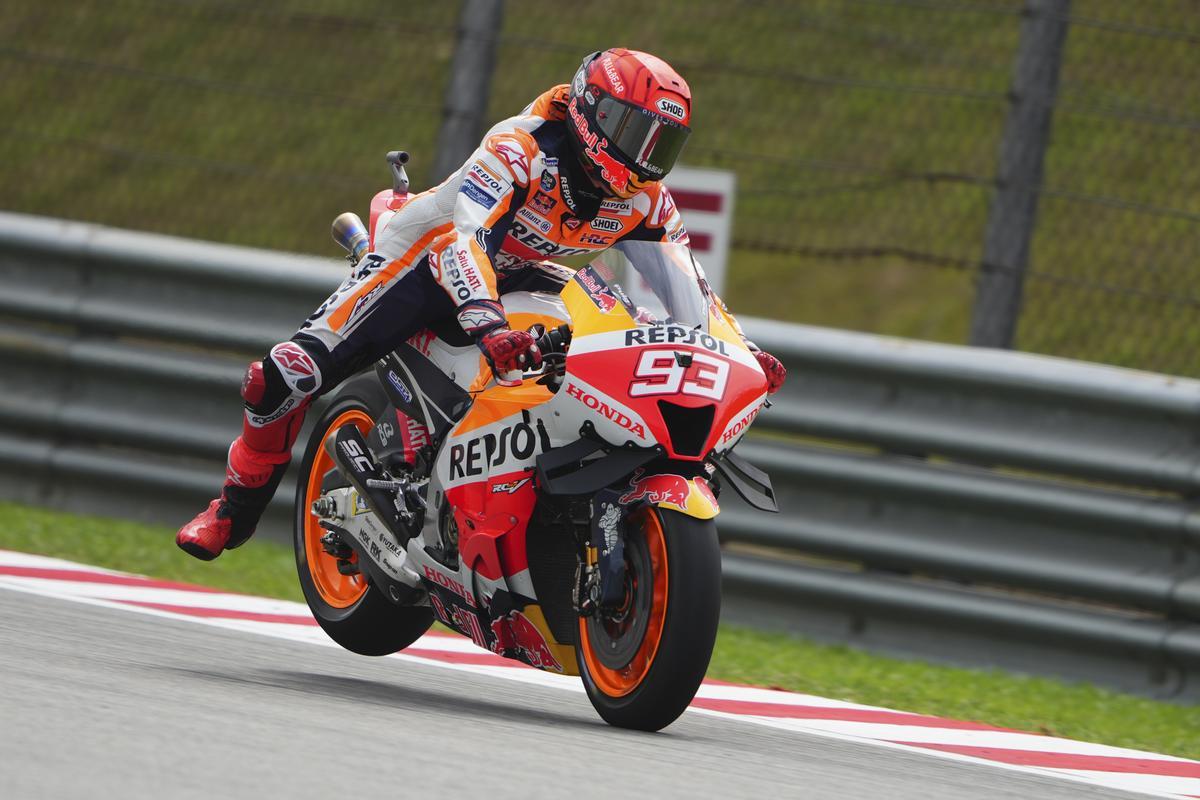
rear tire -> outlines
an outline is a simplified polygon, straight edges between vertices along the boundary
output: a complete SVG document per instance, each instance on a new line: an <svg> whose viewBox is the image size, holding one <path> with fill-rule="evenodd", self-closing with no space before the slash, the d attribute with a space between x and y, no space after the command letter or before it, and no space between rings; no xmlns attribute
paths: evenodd
<svg viewBox="0 0 1200 800"><path fill-rule="evenodd" d="M404 649L423 635L432 626L433 616L429 607L402 607L393 603L363 575L346 577L337 572L335 559L324 551L318 541L324 533L310 509L313 500L319 495L323 476L334 465L323 446L325 439L347 422L357 425L364 436L388 404L386 396L373 375L365 375L348 383L314 426L299 472L295 508L294 545L301 588L316 621L333 640L346 649L362 655L383 656Z"/></svg>
<svg viewBox="0 0 1200 800"><path fill-rule="evenodd" d="M629 517L626 538L626 562L632 581L630 612L622 624L605 623L593 618L580 619L576 648L581 677L589 698L601 717L614 726L654 732L676 720L691 702L704 678L714 646L720 614L720 553L715 524L661 508L648 508ZM638 585L645 587L649 581L651 604L647 606L645 592L639 596Z"/></svg>

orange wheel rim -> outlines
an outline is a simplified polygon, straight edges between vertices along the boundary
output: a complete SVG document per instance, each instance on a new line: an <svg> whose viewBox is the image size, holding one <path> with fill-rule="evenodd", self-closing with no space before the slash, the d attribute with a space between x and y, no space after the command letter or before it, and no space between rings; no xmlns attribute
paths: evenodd
<svg viewBox="0 0 1200 800"><path fill-rule="evenodd" d="M315 455L309 472L305 495L304 518L304 537L306 561L311 578L320 597L329 605L335 608L346 608L358 601L366 592L368 584L361 574L347 576L340 573L337 568L337 559L326 553L320 541L327 531L318 525L318 518L311 511L313 503L321 494L321 485L325 474L335 466L332 458L326 450L325 444L329 437L344 424L353 423L365 436L370 430L374 423L363 410L351 409L338 416L327 428ZM357 554L350 561L357 561Z"/></svg>
<svg viewBox="0 0 1200 800"><path fill-rule="evenodd" d="M654 511L647 509L629 520L638 527L632 527L631 532L639 530L644 537L648 552L652 576L651 600L646 628L640 645L627 665L619 669L614 669L602 663L593 645L586 619L580 618L578 633L583 657L588 673L601 691L612 698L630 694L642 683L649 671L662 639L667 611L668 577L666 543L660 518Z"/></svg>

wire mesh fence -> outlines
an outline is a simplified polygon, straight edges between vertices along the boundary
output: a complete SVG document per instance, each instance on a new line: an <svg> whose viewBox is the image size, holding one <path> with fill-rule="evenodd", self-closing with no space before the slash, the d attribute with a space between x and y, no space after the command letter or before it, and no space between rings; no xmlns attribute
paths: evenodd
<svg viewBox="0 0 1200 800"><path fill-rule="evenodd" d="M254 3L178 0L9 0L0 21L0 203L4 208L252 245L328 253L328 223L338 208L358 207L387 181L382 154L403 145L421 153L433 150L445 79L455 43L456 4L411 4L412 19L399 12L394 3L311 0Z"/></svg>
<svg viewBox="0 0 1200 800"><path fill-rule="evenodd" d="M588 52L620 44L661 54L686 76L695 96L694 132L684 162L735 170L739 186L727 300L741 313L949 342L968 341L981 275L1019 269L1025 283L1014 345L1023 349L1185 374L1200 374L1193 319L1200 252L1200 126L1200 18L1190 0L1061 0L1067 25L1048 140L1027 264L985 264L984 241L1002 179L998 160L1014 103L1014 70L1029 15L1046 11L1042 0L710 0L565 4L550 0L506 0L486 122L514 114L546 87L566 81ZM277 0L247 5L226 0L10 0L0 21L0 207L246 244L328 253L327 221L345 208L362 211L370 194L387 184L381 154L399 146L414 152L413 185L429 184L461 5L361 0Z"/></svg>
<svg viewBox="0 0 1200 800"><path fill-rule="evenodd" d="M1133 4L1114 0L1077 0L1072 5L1057 102L1025 298L1016 344L1023 349L1191 375L1200 374L1200 87L1200 16L1194 3L1168 0Z"/></svg>

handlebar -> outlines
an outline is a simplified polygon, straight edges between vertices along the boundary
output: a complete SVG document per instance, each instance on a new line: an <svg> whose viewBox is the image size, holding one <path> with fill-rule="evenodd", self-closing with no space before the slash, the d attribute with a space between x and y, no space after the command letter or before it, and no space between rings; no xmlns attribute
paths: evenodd
<svg viewBox="0 0 1200 800"><path fill-rule="evenodd" d="M546 332L536 340L536 344L543 357L566 354L572 338L572 329L565 324Z"/></svg>

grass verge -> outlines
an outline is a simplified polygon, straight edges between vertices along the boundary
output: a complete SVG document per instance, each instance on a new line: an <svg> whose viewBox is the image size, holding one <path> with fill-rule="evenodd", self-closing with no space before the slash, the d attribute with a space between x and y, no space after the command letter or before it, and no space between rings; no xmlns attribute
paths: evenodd
<svg viewBox="0 0 1200 800"><path fill-rule="evenodd" d="M1200 707L1160 703L1094 687L992 671L961 669L884 657L841 646L821 645L790 636L725 625L720 632L709 675L716 679L773 687L914 712L981 721L1012 728L1200 759ZM302 602L291 550L274 542L254 540L235 553L211 563L200 563L174 547L172 530L162 527L51 511L0 502L0 548L38 553L168 579Z"/></svg>

